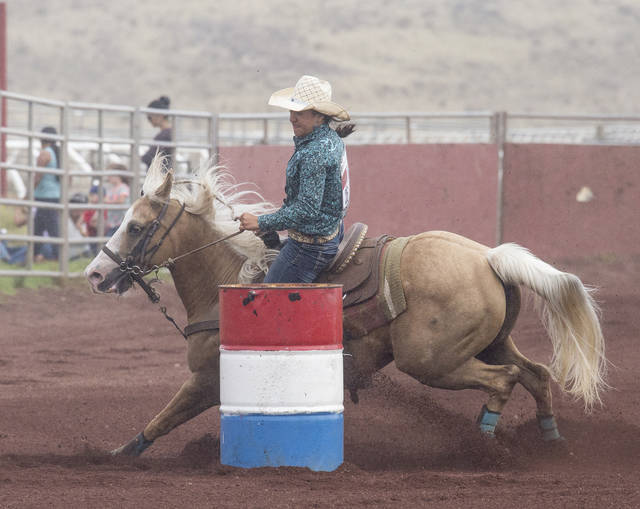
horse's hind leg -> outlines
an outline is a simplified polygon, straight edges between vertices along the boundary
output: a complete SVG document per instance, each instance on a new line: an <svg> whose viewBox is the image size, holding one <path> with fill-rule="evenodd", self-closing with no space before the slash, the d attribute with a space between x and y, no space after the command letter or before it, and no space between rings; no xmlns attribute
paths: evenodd
<svg viewBox="0 0 640 509"><path fill-rule="evenodd" d="M500 415L511 394L514 386L519 380L521 370L514 364L498 365L490 365L475 358L470 358L453 371L436 378L421 376L415 377L422 382L432 387L452 390L471 389L483 390L489 394L489 399L479 419L480 431L489 435L493 435Z"/></svg>
<svg viewBox="0 0 640 509"><path fill-rule="evenodd" d="M519 381L536 401L538 423L545 441L551 441L561 439L557 426L552 407L551 376L547 368L543 365L532 362L519 352L512 339L510 335L503 341L494 343L480 354L478 358L490 364L513 364L520 369Z"/></svg>

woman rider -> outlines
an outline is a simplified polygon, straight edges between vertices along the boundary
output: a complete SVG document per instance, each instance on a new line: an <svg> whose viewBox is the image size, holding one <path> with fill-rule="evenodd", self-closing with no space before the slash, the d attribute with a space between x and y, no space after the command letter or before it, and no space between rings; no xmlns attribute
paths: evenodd
<svg viewBox="0 0 640 509"><path fill-rule="evenodd" d="M343 107L331 101L331 84L312 76L302 76L295 86L275 92L269 100L269 105L281 107L289 110L294 134L295 150L287 165L286 172L285 198L282 207L274 213L257 216L244 212L240 217L241 229L253 231L261 235L275 231L288 230L288 238L264 279L264 283L312 283L334 257L343 233L342 221L348 205L348 169L344 144L341 139L354 131L354 124L341 125L334 129L328 124L332 121L347 121L350 117Z"/></svg>

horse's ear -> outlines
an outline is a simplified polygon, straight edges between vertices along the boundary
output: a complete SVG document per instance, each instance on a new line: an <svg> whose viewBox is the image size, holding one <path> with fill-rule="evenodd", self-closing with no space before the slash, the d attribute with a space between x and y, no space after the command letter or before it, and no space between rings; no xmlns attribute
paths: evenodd
<svg viewBox="0 0 640 509"><path fill-rule="evenodd" d="M154 194L159 198L163 199L167 201L169 200L170 195L172 187L173 179L173 172L168 170L165 176L164 180L158 188Z"/></svg>

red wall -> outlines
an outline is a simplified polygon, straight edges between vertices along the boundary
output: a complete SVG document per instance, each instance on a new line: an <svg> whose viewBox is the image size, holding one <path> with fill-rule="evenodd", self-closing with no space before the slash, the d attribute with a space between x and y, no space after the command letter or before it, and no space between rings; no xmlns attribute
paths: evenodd
<svg viewBox="0 0 640 509"><path fill-rule="evenodd" d="M613 254L626 255L640 252L640 147L508 144L505 151L504 198L504 219L503 240L516 242L534 249L536 254L550 258L588 256L596 254ZM583 186L588 186L596 196L589 202L576 202L576 195Z"/></svg>
<svg viewBox="0 0 640 509"><path fill-rule="evenodd" d="M614 254L623 256L640 254L640 147L515 144L505 146L505 165L503 185L503 241L517 242L529 248L537 255L550 260L567 258ZM497 216L497 153L495 145L480 144L424 145L401 145L348 146L352 185L352 204L345 223L360 221L369 224L371 235L383 233L403 235L438 229L456 232L488 245L495 245ZM221 149L221 159L238 180L256 182L266 198L277 204L281 203L284 191L284 170L293 147L256 146L252 147L226 147ZM596 197L588 203L576 202L576 194L584 185L591 188Z"/></svg>
<svg viewBox="0 0 640 509"><path fill-rule="evenodd" d="M386 233L397 235L406 235L429 230L448 230L470 237L483 243L493 245L496 237L497 156L495 146L477 144L453 145L380 145L348 147L352 192L352 202L345 222L349 224L356 221L368 223L371 235ZM250 147L223 147L220 151L220 159L239 180L256 182L265 198L279 204L284 194L284 170L293 147L254 146Z"/></svg>

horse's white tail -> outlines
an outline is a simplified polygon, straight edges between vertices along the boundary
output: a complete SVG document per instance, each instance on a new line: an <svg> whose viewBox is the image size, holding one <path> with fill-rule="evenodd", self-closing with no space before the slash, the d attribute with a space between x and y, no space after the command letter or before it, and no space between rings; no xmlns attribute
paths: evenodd
<svg viewBox="0 0 640 509"><path fill-rule="evenodd" d="M601 402L599 392L607 386L605 382L606 363L604 341L598 317L599 310L588 290L577 276L560 271L536 257L523 247L512 243L508 243L489 250L487 256L490 265L504 283L523 285L531 289L543 299L542 318L553 345L553 355L550 368L553 377L569 393L584 400L585 407L588 411L597 402Z"/></svg>

